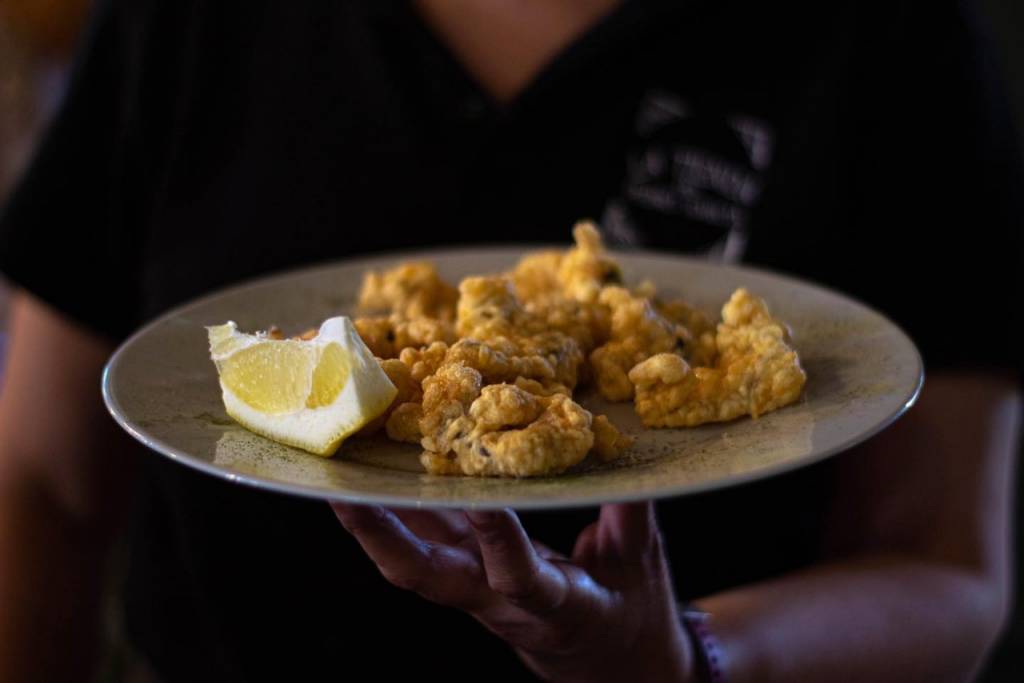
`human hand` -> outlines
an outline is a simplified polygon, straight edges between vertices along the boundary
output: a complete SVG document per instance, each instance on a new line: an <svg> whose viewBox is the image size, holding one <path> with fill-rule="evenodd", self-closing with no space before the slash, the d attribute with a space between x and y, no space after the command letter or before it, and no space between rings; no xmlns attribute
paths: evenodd
<svg viewBox="0 0 1024 683"><path fill-rule="evenodd" d="M563 681L692 681L695 659L678 618L671 582L652 503L603 505L599 519L581 532L570 559L530 539L512 510L461 513L453 511L389 510L374 506L331 504L337 516L392 585L416 592L430 601L465 611L511 645L529 668L544 679Z"/></svg>

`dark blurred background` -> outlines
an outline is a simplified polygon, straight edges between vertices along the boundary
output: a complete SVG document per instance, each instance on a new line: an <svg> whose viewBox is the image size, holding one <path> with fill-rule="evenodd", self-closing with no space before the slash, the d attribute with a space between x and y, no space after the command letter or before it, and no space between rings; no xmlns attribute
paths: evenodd
<svg viewBox="0 0 1024 683"><path fill-rule="evenodd" d="M69 62L92 0L0 0L0 206L26 161L39 135L59 102ZM1018 122L1017 144L1024 150L1024 2L1020 0L979 0L987 17L997 56L1002 63L1007 95ZM1018 605L1002 642L995 652L981 681L1018 681L1024 668L1024 611ZM1024 548L1024 508L1019 498L1015 536L1018 548ZM6 293L0 284L0 351L2 355L7 305ZM1024 569L1019 562L1017 574L1017 595L1024 587ZM1024 468L1018 468L1018 479L1024 482Z"/></svg>

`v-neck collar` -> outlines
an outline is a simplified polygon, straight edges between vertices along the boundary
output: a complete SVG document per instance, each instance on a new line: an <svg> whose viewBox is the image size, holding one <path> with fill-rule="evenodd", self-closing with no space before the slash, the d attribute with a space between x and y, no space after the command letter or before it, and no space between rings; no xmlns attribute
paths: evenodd
<svg viewBox="0 0 1024 683"><path fill-rule="evenodd" d="M624 0L556 53L513 98L504 103L497 101L454 53L449 46L423 18L408 0L368 0L382 9L386 6L398 15L429 43L431 49L443 54L459 80L466 83L486 109L498 119L514 118L522 111L529 108L535 100L549 92L566 78L576 73L585 66L592 64L595 56L609 53L623 41L643 35L644 31L658 22L666 13L685 8L694 3L688 0Z"/></svg>

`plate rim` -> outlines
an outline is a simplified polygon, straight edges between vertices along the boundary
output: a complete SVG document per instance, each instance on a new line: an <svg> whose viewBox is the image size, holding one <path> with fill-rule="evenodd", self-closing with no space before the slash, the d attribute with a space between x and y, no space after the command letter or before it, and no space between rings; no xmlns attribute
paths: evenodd
<svg viewBox="0 0 1024 683"><path fill-rule="evenodd" d="M101 392L107 411L119 426L148 449L177 463L225 481L269 492L325 501L419 509L490 509L511 508L524 511L583 508L606 504L634 502L652 499L643 492L625 493L619 496L592 495L563 500L553 499L518 500L513 498L496 497L492 500L474 502L434 500L426 501L376 494L351 494L299 484L289 484L258 476L229 471L215 466L140 430L127 419L112 389L120 358L135 341L157 326L179 317L211 300L294 277L368 261L390 261L414 257L427 258L431 255L455 256L460 252L518 252L565 248L564 244L536 244L497 243L478 245L459 245L362 254L274 271L236 281L170 308L142 325L119 344L104 366L101 378ZM653 499L660 500L706 493L764 480L813 465L869 440L899 420L918 401L926 376L923 358L918 347L902 326L867 303L825 285L783 272L754 265L711 262L691 255L662 250L637 249L621 250L611 249L613 255L672 259L688 265L753 273L778 278L852 302L879 317L902 337L913 354L915 381L893 414L867 430L813 455L711 480L661 489Z"/></svg>

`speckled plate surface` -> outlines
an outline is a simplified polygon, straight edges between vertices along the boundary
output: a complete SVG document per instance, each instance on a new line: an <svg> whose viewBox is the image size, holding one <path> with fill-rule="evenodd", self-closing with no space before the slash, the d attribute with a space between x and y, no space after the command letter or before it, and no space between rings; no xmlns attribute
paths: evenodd
<svg viewBox="0 0 1024 683"><path fill-rule="evenodd" d="M102 390L111 415L136 439L164 456L217 477L275 492L321 498L402 506L540 509L685 495L766 477L818 461L866 439L896 420L916 399L924 377L919 351L902 331L880 314L842 295L796 279L753 269L723 266L665 254L638 252L618 255L629 283L651 278L665 295L680 296L717 317L732 291L742 285L766 299L774 314L789 324L809 382L799 403L761 417L688 429L644 430L630 404L607 404L587 394L576 395L586 408L605 413L618 425L638 438L629 455L607 466L586 461L560 477L519 480L430 476L418 464L419 448L376 438L350 438L332 459L324 459L265 439L236 425L224 412L215 368L209 357L205 326L234 320L247 332L275 325L294 331L317 325L328 316L351 313L364 270L390 266L410 258L429 258L446 278L455 282L465 275L498 272L511 266L527 250L519 247L422 252L345 262L282 274L218 292L174 310L143 328L117 350L105 370Z"/></svg>

